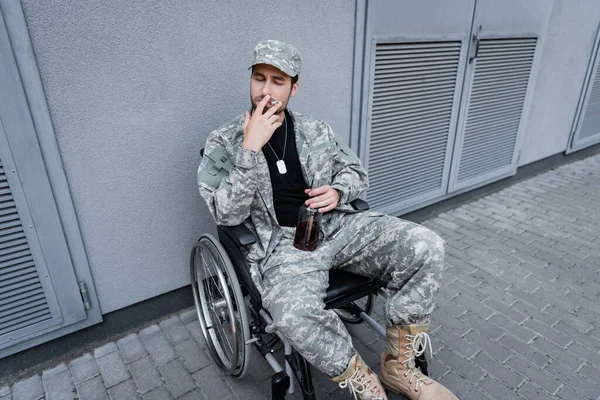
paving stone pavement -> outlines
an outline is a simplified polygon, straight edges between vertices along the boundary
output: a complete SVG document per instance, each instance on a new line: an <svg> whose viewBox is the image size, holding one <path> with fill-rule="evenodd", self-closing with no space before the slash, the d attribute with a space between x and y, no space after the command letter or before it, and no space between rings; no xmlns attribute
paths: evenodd
<svg viewBox="0 0 600 400"><path fill-rule="evenodd" d="M436 216L424 222L447 241L446 271L432 320L431 333L434 355L430 363L430 374L445 384L462 399L600 399L600 154L552 170ZM254 350L250 371L243 380L227 379L213 364L206 350L194 310L186 310L159 323L108 343L90 352L33 376L0 388L0 400L49 399L268 399L271 371L267 363ZM369 327L363 324L349 326L358 350L375 370L379 370L379 356L385 342ZM318 399L342 399L350 397L320 373L314 373ZM373 315L382 321L382 303L378 301ZM290 399L301 399L297 393Z"/></svg>

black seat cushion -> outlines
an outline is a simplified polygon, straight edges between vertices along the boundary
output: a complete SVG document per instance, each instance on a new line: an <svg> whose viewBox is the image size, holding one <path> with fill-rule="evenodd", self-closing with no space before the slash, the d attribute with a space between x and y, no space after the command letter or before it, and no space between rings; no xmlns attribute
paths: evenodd
<svg viewBox="0 0 600 400"><path fill-rule="evenodd" d="M329 286L324 300L326 309L337 308L375 292L385 284L382 281L372 278L362 276L338 269L330 270L329 279Z"/></svg>
<svg viewBox="0 0 600 400"><path fill-rule="evenodd" d="M379 280L357 275L343 270L335 269L330 271L329 278L329 286L324 300L326 309L337 308L375 292L385 284ZM260 295L253 283L244 256L241 251L243 244L247 244L254 241L255 237L249 229L243 225L239 225L235 227L219 226L218 232L220 241L225 248L237 272L241 285L246 291L250 293L257 303L261 305Z"/></svg>

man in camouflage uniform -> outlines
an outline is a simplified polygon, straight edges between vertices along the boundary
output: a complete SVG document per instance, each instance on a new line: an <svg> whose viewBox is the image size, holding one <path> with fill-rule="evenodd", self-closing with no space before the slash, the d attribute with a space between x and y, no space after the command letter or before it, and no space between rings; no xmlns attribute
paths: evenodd
<svg viewBox="0 0 600 400"><path fill-rule="evenodd" d="M353 347L350 335L335 312L324 308L323 300L328 286L328 272L331 267L383 280L390 295L385 306L387 325L387 345L382 357L382 380L387 387L412 399L457 399L454 395L439 383L421 374L414 361L429 343L427 329L443 269L444 241L426 227L374 212L357 212L348 204L367 188L367 173L356 156L334 133L327 123L286 109L289 99L297 93L301 58L296 47L277 41L262 41L254 50L250 89L252 110L210 133L206 142L204 155L198 170L199 190L217 224L229 226L244 224L256 235L257 241L246 252L253 279L262 295L263 305L271 314L274 323L267 328L282 333L310 363L361 399L387 399L377 375L369 369ZM302 251L293 246L297 209L307 205L323 214L318 247L315 251Z"/></svg>

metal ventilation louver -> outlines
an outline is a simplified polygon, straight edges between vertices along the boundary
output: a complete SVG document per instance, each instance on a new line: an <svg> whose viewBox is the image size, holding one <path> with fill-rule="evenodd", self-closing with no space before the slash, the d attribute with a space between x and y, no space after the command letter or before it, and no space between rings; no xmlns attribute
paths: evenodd
<svg viewBox="0 0 600 400"><path fill-rule="evenodd" d="M22 226L2 163L0 161L0 335L49 319L51 315L31 252Z"/></svg>
<svg viewBox="0 0 600 400"><path fill-rule="evenodd" d="M368 166L370 181L368 200L374 208L397 203L441 189L445 158L456 86L461 46L461 41L440 41L436 42L380 43L376 45L373 81Z"/></svg>
<svg viewBox="0 0 600 400"><path fill-rule="evenodd" d="M536 46L537 38L505 38L503 39L481 39L476 60L468 106L458 174L458 182L462 182L492 173L497 170L511 166L523 108Z"/></svg>
<svg viewBox="0 0 600 400"><path fill-rule="evenodd" d="M583 117L583 122L581 130L579 133L578 140L585 139L596 135L600 133L600 63L598 63L594 76L592 77L593 81L590 94Z"/></svg>

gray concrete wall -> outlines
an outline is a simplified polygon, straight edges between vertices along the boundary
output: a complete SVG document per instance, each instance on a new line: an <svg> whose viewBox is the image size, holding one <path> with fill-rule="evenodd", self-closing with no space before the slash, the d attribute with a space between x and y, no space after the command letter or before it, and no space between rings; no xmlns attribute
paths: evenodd
<svg viewBox="0 0 600 400"><path fill-rule="evenodd" d="M191 246L201 233L214 230L213 223L196 189L195 175L201 148L209 132L244 111L249 105L249 66L253 46L261 39L272 38L296 43L304 58L300 90L289 106L293 109L326 119L342 137L349 138L355 4L348 0L275 3L267 0L197 1L50 1L22 0L23 5L49 107L103 313L109 312L189 284L188 255Z"/></svg>
<svg viewBox="0 0 600 400"><path fill-rule="evenodd" d="M569 138L586 71L590 58L600 17L600 3L596 0L555 0L546 36L531 105L525 127L519 164L521 166L565 151Z"/></svg>

